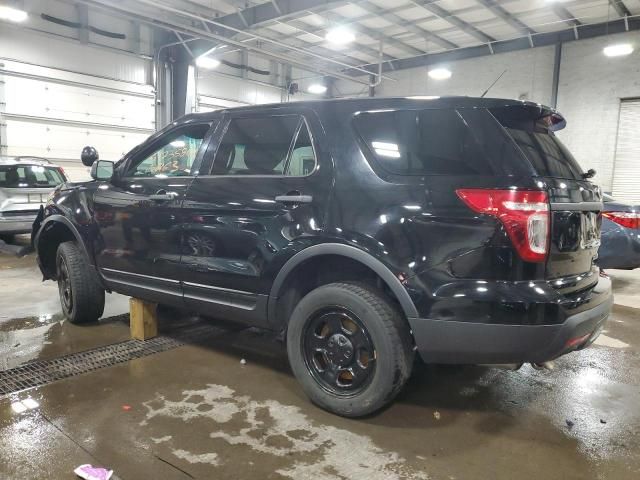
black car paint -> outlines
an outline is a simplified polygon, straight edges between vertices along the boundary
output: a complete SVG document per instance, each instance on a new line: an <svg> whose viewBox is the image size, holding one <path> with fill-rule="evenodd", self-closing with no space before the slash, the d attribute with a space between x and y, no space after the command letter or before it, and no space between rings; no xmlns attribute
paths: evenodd
<svg viewBox="0 0 640 480"><path fill-rule="evenodd" d="M601 267L607 269L630 269L640 268L640 229L627 228L603 216L602 229L602 242L599 252L599 258L598 262ZM605 196L604 207L604 212L640 212L640 205L634 205L618 201L609 196Z"/></svg>
<svg viewBox="0 0 640 480"><path fill-rule="evenodd" d="M523 167L518 175L453 177L447 176L404 177L377 173L349 122L357 112L388 108L433 108L482 109L524 104L520 101L453 97L427 101L400 98L311 102L249 107L183 117L130 152L117 165L111 182L91 182L60 189L45 207L43 228L33 227L36 247L47 223L63 218L86 249L88 263L96 267L105 288L154 301L172 304L280 331L284 326L275 314L285 274L316 254L335 254L359 261L377 273L395 296L411 326L420 354L429 361L494 363L547 360L564 352L562 339L574 331L566 323L582 315L593 332L606 319L611 303L610 286L593 264L595 249L578 249L575 229L556 228L580 213L581 203L597 211L601 209L600 192L591 182L538 177ZM229 116L293 113L302 115L310 126L318 167L307 177L208 175L217 145ZM467 188L547 189L553 209L552 225L559 233L553 236L548 265L521 261L498 219L473 213L454 193L462 185ZM166 179L129 179L121 177L131 160L172 129L190 122L210 122L216 125L206 136L189 176ZM281 203L274 198L288 194L309 195L312 203ZM189 235L208 237L216 247L200 249L188 242ZM172 201L153 201L149 196L170 189L179 195ZM482 349L470 344L481 338L496 338ZM132 231L140 240L134 249L127 243ZM539 341L547 346L557 339L557 349L540 349ZM56 274L43 266L44 277L51 278ZM537 345L519 348L531 338Z"/></svg>

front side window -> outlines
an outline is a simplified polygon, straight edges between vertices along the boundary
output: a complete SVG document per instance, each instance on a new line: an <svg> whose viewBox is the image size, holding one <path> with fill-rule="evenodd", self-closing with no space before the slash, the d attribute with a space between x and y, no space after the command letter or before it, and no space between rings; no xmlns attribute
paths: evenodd
<svg viewBox="0 0 640 480"><path fill-rule="evenodd" d="M6 165L0 167L0 187L9 188L24 188L53 187L64 182L65 179L59 169L52 167L48 167L36 165Z"/></svg>
<svg viewBox="0 0 640 480"><path fill-rule="evenodd" d="M310 174L315 168L316 160L306 122L299 115L283 115L277 116L231 119L218 148L211 173L215 175L282 175L301 176Z"/></svg>
<svg viewBox="0 0 640 480"><path fill-rule="evenodd" d="M130 177L155 177L159 178L175 176L189 176L198 151L207 132L210 127L208 123L183 127L175 130L162 139L152 152L148 152L132 162L125 176Z"/></svg>

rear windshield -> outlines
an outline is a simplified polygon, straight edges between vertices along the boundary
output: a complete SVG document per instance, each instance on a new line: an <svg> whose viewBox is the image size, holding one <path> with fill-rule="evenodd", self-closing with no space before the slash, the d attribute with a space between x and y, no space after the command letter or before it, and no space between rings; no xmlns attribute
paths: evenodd
<svg viewBox="0 0 640 480"><path fill-rule="evenodd" d="M541 176L565 178L570 179L582 179L582 169L569 151L550 129L552 120L550 115L544 116L532 115L530 111L515 107L492 109L491 112L500 123L507 131L529 160L537 174Z"/></svg>
<svg viewBox="0 0 640 480"><path fill-rule="evenodd" d="M373 163L390 173L400 175L513 175L521 173L526 164L508 136L501 131L488 111L481 109L425 109L363 112L355 116L353 121L355 129L366 146L367 157L374 159Z"/></svg>
<svg viewBox="0 0 640 480"><path fill-rule="evenodd" d="M58 168L52 167L48 167L36 165L0 165L0 188L21 188L54 187L65 181L65 180Z"/></svg>

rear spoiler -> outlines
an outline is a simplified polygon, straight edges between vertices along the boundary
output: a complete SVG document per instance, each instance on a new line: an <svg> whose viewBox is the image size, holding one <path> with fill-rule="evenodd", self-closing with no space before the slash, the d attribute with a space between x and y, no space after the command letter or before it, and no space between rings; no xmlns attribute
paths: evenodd
<svg viewBox="0 0 640 480"><path fill-rule="evenodd" d="M543 127L553 132L561 130L565 128L567 124L566 119L558 112L554 108L531 102L521 102L523 103L512 104L489 109L494 115L502 110L506 114L506 118L515 118L531 120ZM497 117L502 119L502 115L498 114Z"/></svg>

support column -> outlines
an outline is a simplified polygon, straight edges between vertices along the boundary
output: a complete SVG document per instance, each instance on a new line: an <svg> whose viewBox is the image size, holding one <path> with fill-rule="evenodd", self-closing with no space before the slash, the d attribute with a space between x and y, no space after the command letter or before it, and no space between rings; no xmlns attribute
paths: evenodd
<svg viewBox="0 0 640 480"><path fill-rule="evenodd" d="M375 97L375 88L376 87L372 86L375 82L376 80L376 76L372 74L370 74L369 77L370 86L369 87L369 91L368 93L369 97Z"/></svg>

